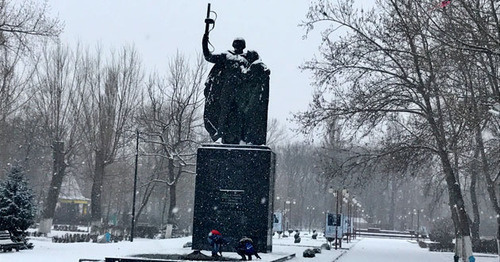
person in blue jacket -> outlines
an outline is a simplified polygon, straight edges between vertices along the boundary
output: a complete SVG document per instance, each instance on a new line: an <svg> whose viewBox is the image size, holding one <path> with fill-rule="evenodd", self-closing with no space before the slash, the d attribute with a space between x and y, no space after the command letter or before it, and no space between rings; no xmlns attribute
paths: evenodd
<svg viewBox="0 0 500 262"><path fill-rule="evenodd" d="M261 259L254 247L252 239L247 237L242 237L244 238L240 239L238 245L237 244L236 249L237 253L243 258L240 260L247 260L247 256L248 256L248 260L252 260L252 258L253 254L256 258Z"/></svg>

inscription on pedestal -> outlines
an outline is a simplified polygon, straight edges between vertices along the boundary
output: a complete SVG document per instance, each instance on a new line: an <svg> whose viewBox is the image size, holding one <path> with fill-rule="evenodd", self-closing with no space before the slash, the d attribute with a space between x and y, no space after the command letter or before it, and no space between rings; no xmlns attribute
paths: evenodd
<svg viewBox="0 0 500 262"><path fill-rule="evenodd" d="M220 209L226 211L242 211L243 207L243 195L246 191L242 190L220 189L219 188L220 196Z"/></svg>

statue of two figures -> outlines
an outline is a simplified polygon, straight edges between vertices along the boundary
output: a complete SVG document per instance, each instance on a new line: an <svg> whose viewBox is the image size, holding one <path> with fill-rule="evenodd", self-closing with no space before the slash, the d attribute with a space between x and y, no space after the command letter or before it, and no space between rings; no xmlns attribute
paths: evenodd
<svg viewBox="0 0 500 262"><path fill-rule="evenodd" d="M245 40L241 38L236 38L232 45L234 49L226 53L214 54L208 48L209 40L208 31L203 36L202 45L205 60L214 64L206 80L204 93L205 97L204 124L213 141L225 144L243 144L262 145L266 143L267 117L269 94L269 79L270 71L262 61L256 51L250 51L244 52L246 45Z"/></svg>

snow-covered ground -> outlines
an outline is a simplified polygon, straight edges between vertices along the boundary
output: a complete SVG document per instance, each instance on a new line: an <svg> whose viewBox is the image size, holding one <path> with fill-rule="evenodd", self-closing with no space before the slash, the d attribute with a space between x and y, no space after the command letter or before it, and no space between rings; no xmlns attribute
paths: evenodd
<svg viewBox="0 0 500 262"><path fill-rule="evenodd" d="M294 244L293 238L273 238L273 253L261 253L262 262L272 261L290 254L296 254L296 257L291 261L298 262L308 261L313 262L331 261L350 262L368 261L372 262L385 261L453 261L453 253L430 252L426 249L419 248L416 242L407 240L367 238L354 240L352 243L343 243L343 249L335 250L324 250L314 258L303 258L301 253L308 248L318 247L325 242L324 238L313 239L302 233L302 243ZM124 257L139 254L187 254L193 251L189 248L183 248L184 244L191 241L191 237L158 240L144 239L136 239L132 242L125 241L117 243L98 244L94 243L52 243L51 238L32 238L30 242L35 243L35 248L31 250L23 250L16 252L0 253L0 262L77 262L80 258L95 259L103 259L107 257ZM476 262L489 262L498 261L497 255L483 255L477 254ZM237 254L225 252L224 257L240 258ZM202 251L205 255L210 255L210 251Z"/></svg>
<svg viewBox="0 0 500 262"><path fill-rule="evenodd" d="M441 261L446 262L453 261L453 253L447 252L429 252L428 249L419 248L415 241L396 239L364 238L356 244L337 261L342 262L359 262L363 261L378 262L398 262L402 261L409 262L420 262L424 261L441 262ZM496 255L488 254L475 254L476 258L476 262L498 262L498 258Z"/></svg>

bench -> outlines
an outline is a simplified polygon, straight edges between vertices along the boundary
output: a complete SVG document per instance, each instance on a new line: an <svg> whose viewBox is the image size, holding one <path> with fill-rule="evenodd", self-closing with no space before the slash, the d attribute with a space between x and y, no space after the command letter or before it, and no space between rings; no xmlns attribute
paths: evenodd
<svg viewBox="0 0 500 262"><path fill-rule="evenodd" d="M24 247L24 243L20 243L12 241L10 234L8 231L0 231L0 250L3 250L4 252L11 251L14 249L17 251L18 251Z"/></svg>

